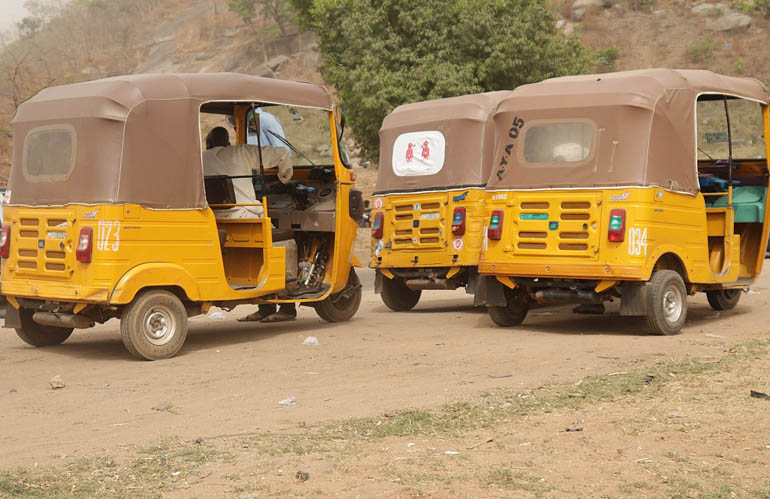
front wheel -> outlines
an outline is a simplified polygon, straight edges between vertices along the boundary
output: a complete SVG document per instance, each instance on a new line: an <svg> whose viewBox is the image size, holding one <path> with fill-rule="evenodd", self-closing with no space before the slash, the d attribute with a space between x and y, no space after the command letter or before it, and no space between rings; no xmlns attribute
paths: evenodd
<svg viewBox="0 0 770 499"><path fill-rule="evenodd" d="M347 285L341 292L330 296L315 305L315 309L320 318L328 322L342 322L351 319L357 311L360 305L362 298L362 285L353 268L351 268L349 274Z"/></svg>
<svg viewBox="0 0 770 499"><path fill-rule="evenodd" d="M741 289L723 289L725 290L707 291L707 299L711 307L715 310L729 310L735 308L739 301L741 296Z"/></svg>
<svg viewBox="0 0 770 499"><path fill-rule="evenodd" d="M421 290L412 290L407 287L403 279L399 277L388 278L383 276L382 281L381 298L384 304L393 311L408 311L414 308L418 302L421 296Z"/></svg>
<svg viewBox="0 0 770 499"><path fill-rule="evenodd" d="M650 281L647 296L647 321L650 328L655 334L670 335L677 334L685 323L687 312L686 288L682 277L676 272L672 270L662 270L654 272Z"/></svg>
<svg viewBox="0 0 770 499"><path fill-rule="evenodd" d="M159 360L172 357L178 353L186 339L188 327L188 319L186 310L182 302L176 295L164 290L149 290L141 293L127 307L122 315L120 324L121 338L127 350L135 357L145 360Z"/></svg>
<svg viewBox="0 0 770 499"><path fill-rule="evenodd" d="M14 328L20 339L32 346L39 347L51 346L60 344L69 338L74 328L69 328L39 325L32 318L34 311L29 309L21 308L19 311L21 323L21 328Z"/></svg>
<svg viewBox="0 0 770 499"><path fill-rule="evenodd" d="M519 287L514 289L505 288L506 306L494 306L488 305L487 309L490 317L495 324L502 327L511 327L521 324L527 315L530 303L529 296L524 288Z"/></svg>

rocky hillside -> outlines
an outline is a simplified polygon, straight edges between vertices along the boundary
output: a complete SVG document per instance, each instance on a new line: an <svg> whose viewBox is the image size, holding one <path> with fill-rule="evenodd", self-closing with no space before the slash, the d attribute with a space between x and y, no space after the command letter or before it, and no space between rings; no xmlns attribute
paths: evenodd
<svg viewBox="0 0 770 499"><path fill-rule="evenodd" d="M322 81L317 69L319 58L312 33L300 33L291 23L279 30L271 19L259 17L248 25L227 9L227 0L133 0L129 2L115 2L109 10L104 3L73 4L60 10L41 10L25 28L22 39L3 43L0 47L0 183L4 182L10 163L10 121L18 104L46 86L127 73L188 71L192 72L233 71L279 78ZM770 38L770 0L736 0L732 3L707 3L684 0L567 0L555 4L559 27L567 34L578 31L586 45L596 52L596 72L651 67L705 68L727 74L755 76L770 81L770 59L762 56Z"/></svg>

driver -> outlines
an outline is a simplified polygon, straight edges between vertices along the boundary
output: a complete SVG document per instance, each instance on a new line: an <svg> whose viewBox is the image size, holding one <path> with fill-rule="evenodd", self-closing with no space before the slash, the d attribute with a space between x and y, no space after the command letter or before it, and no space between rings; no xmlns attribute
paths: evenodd
<svg viewBox="0 0 770 499"><path fill-rule="evenodd" d="M203 153L203 166L204 176L251 176L253 168L259 166L259 147L251 145L230 145L228 130L222 127L214 127L206 137L206 149ZM266 146L262 148L262 159L265 169L277 167L279 180L283 183L287 183L291 179L293 172L289 151L284 148ZM232 178L232 180L237 204L258 204L251 178ZM237 206L228 209L215 211L217 218L260 218L264 216L263 206Z"/></svg>

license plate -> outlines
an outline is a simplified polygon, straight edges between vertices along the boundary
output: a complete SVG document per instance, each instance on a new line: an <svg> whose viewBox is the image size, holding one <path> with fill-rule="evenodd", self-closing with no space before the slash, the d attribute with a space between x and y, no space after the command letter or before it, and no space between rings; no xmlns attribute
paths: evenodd
<svg viewBox="0 0 770 499"><path fill-rule="evenodd" d="M50 239L54 239L61 240L66 239L67 234L65 233L67 232L57 231L48 231L47 234L47 238Z"/></svg>

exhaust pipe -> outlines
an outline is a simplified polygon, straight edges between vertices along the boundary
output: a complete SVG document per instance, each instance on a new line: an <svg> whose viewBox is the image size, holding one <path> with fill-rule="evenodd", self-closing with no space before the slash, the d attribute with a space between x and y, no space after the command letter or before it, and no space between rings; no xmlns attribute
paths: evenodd
<svg viewBox="0 0 770 499"><path fill-rule="evenodd" d="M412 291L423 290L454 290L458 287L455 281L448 279L416 278L418 279L409 279L405 281L406 286Z"/></svg>
<svg viewBox="0 0 770 499"><path fill-rule="evenodd" d="M70 313L38 312L35 312L32 317L33 321L41 325L46 326L72 328L83 329L89 328L95 325L94 321L84 316Z"/></svg>
<svg viewBox="0 0 770 499"><path fill-rule="evenodd" d="M575 303L586 304L594 304L603 303L603 297L593 291L581 290L555 289L543 289L535 292L534 297L537 302L543 304Z"/></svg>

